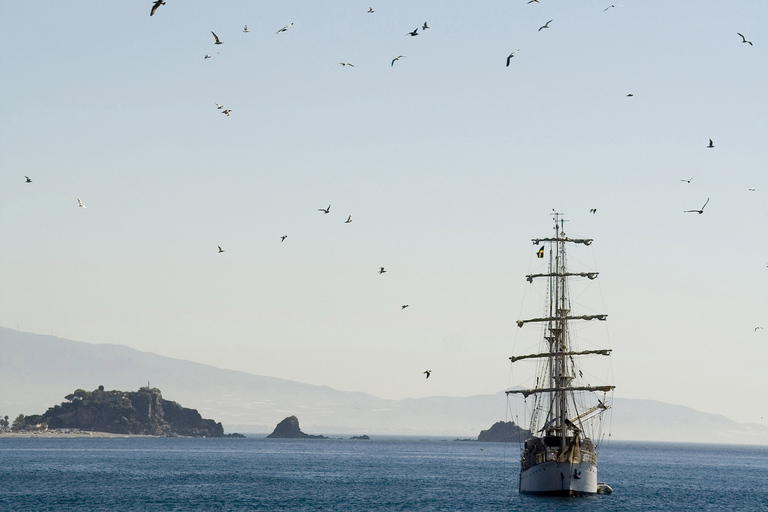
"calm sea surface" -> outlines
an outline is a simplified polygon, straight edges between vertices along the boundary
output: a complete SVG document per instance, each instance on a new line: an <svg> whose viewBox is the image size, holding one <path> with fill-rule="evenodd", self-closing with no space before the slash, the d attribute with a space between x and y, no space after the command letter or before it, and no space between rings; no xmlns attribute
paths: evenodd
<svg viewBox="0 0 768 512"><path fill-rule="evenodd" d="M517 488L519 445L431 440L375 439L370 441L314 440L118 438L114 439L21 439L0 437L0 511L403 511L556 511L565 510L606 511L768 511L768 447L746 446L653 444L612 441L601 445L599 479L613 486L615 494L585 498L542 498L519 495Z"/></svg>

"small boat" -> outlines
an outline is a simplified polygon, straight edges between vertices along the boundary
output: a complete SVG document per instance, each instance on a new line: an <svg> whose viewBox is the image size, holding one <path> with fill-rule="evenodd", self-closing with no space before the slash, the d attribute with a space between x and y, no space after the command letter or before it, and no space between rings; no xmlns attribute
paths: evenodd
<svg viewBox="0 0 768 512"><path fill-rule="evenodd" d="M540 348L538 352L510 357L512 363L532 359L537 360L535 385L533 389L510 389L506 395L521 394L530 413L530 435L522 447L518 492L528 494L562 496L592 495L613 492L610 487L597 481L597 447L592 439L599 439L602 415L610 408L608 395L615 386L588 383L580 365L581 358L589 356L610 356L611 349L592 348L583 350L576 346L577 336L571 336L572 326L578 322L606 321L606 314L572 314L569 293L570 280L585 278L591 280L597 278L598 272L570 272L567 268L566 247L574 245L589 246L593 239L571 238L565 235L563 214L554 212L554 237L533 239L538 258L549 258L545 272L526 275L528 283L543 279L546 285L543 292L546 300L542 317L516 321L521 328L529 324L539 324L541 331Z"/></svg>

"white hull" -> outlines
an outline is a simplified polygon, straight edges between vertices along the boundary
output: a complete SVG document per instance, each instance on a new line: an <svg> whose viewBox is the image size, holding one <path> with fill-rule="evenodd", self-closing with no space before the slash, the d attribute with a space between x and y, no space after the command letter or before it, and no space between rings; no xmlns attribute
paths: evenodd
<svg viewBox="0 0 768 512"><path fill-rule="evenodd" d="M520 472L519 489L520 493L547 495L561 495L565 496L591 494L597 494L597 466L590 462L573 463L565 462L547 461L528 468Z"/></svg>

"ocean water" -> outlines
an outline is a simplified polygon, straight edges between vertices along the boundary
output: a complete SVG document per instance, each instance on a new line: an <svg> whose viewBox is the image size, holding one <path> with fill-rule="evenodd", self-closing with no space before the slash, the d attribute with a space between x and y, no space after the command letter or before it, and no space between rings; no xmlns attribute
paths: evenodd
<svg viewBox="0 0 768 512"><path fill-rule="evenodd" d="M599 454L599 479L613 486L614 494L582 498L548 498L519 495L517 485L519 445L430 439L312 440L133 438L27 438L0 438L0 511L411 511L768 511L768 446L683 445L612 441L602 444Z"/></svg>

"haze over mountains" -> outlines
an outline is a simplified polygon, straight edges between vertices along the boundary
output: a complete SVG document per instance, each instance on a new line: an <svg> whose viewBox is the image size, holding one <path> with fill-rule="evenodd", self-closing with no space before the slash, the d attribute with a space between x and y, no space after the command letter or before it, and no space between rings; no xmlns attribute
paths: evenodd
<svg viewBox="0 0 768 512"><path fill-rule="evenodd" d="M285 417L296 414L304 432L315 434L441 435L474 438L498 420L511 420L525 425L523 417L515 417L515 410L522 414L522 408L503 393L465 397L432 397L419 399L385 400L366 393L340 391L327 387L228 370L139 351L120 345L97 345L0 328L0 415L40 414L77 388L92 390L103 384L106 389L135 390L148 384L161 390L163 397L199 411L203 417L222 422L227 432L269 432ZM723 416L704 413L685 407L654 401L615 398L610 431L613 439L685 442L768 444L768 428L761 425L737 423Z"/></svg>

